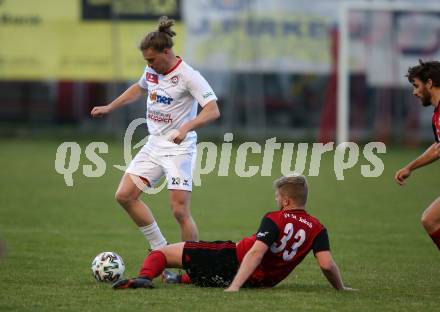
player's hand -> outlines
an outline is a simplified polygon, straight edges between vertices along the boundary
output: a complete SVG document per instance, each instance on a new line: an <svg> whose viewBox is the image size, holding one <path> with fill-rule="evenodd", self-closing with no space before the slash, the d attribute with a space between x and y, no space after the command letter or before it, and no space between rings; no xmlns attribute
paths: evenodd
<svg viewBox="0 0 440 312"><path fill-rule="evenodd" d="M99 118L102 117L107 114L110 113L111 109L110 109L109 105L105 105L107 106L97 106L93 107L92 111L91 112L91 116L95 118Z"/></svg>
<svg viewBox="0 0 440 312"><path fill-rule="evenodd" d="M394 177L395 181L400 185L405 185L405 181L411 174L411 170L409 170L409 169L405 167L397 171Z"/></svg>
<svg viewBox="0 0 440 312"><path fill-rule="evenodd" d="M186 137L188 130L185 129L185 127L181 127L178 131L177 129L174 137L171 141L175 143L176 144L180 144Z"/></svg>
<svg viewBox="0 0 440 312"><path fill-rule="evenodd" d="M171 130L165 134L165 138L167 141L174 142L175 138L180 134L179 130L175 129L173 129Z"/></svg>

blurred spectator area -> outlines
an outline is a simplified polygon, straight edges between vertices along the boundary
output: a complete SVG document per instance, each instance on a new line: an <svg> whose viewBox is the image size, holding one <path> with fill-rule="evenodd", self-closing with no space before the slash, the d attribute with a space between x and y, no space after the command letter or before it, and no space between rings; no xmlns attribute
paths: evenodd
<svg viewBox="0 0 440 312"><path fill-rule="evenodd" d="M84 82L52 81L41 82L29 81L0 81L0 121L6 121L24 123L30 123L34 122L43 123L78 123L89 115L90 110L92 106L106 103L106 96L108 87L106 83Z"/></svg>
<svg viewBox="0 0 440 312"><path fill-rule="evenodd" d="M335 88L330 82L330 75L263 73L241 73L229 74L225 77L203 73L211 83L219 98L219 104L222 114L220 120L206 129L200 129L201 133L212 134L223 132L235 132L242 136L259 138L269 136L290 137L296 139L317 139L320 129L331 129L325 131L333 132L336 120ZM38 128L57 125L69 125L81 130L112 134L120 134L134 118L145 117L145 98L100 121L92 120L89 115L93 106L107 104L125 90L132 82L111 83L97 82L49 81L44 82L26 81L0 81L0 122L13 123L23 127ZM421 126L429 127L429 122L419 121L420 109L409 95L409 89L395 88L368 88L364 75L355 74L351 75L350 113L350 128L354 137L373 137L386 140L401 136L403 130L407 129L420 131ZM429 130L422 133L429 139Z"/></svg>
<svg viewBox="0 0 440 312"><path fill-rule="evenodd" d="M319 121L329 76L280 74L276 73L237 73L226 77L217 77L212 79L224 85L218 93L213 82L213 87L219 98L219 103L222 114L221 118L212 128L220 126L226 130L233 130L254 132L258 130L261 135L266 130L276 130L314 129L319 126ZM42 82L28 81L0 81L0 122L11 122L28 126L36 125L40 126L60 125L64 124L85 127L89 129L95 128L89 116L93 106L104 105L108 103L126 89L132 82L113 83L95 82L49 81ZM95 130L112 132L116 130L124 129L133 119L145 116L145 98L117 112L118 117L112 119L113 126L102 129L102 123L98 122ZM205 73L206 78L210 81L210 73Z"/></svg>

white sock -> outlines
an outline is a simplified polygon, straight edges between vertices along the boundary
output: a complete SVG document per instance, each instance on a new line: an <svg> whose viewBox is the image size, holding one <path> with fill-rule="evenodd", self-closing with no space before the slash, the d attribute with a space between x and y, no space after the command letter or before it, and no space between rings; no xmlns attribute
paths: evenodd
<svg viewBox="0 0 440 312"><path fill-rule="evenodd" d="M167 245L167 242L165 238L162 234L156 222L154 221L153 223L147 226L139 227L139 230L143 233L150 245L151 249L153 249L154 250Z"/></svg>

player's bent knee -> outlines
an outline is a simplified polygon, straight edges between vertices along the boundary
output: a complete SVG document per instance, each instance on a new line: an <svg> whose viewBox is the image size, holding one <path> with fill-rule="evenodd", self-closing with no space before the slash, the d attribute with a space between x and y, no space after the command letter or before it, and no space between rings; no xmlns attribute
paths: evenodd
<svg viewBox="0 0 440 312"><path fill-rule="evenodd" d="M173 206L173 214L175 218L179 223L183 223L190 219L191 216L190 215L186 208L174 208Z"/></svg>
<svg viewBox="0 0 440 312"><path fill-rule="evenodd" d="M424 213L421 218L421 222L423 226L428 233L430 233L436 230L440 225L437 221L432 218L429 214L425 213Z"/></svg>
<svg viewBox="0 0 440 312"><path fill-rule="evenodd" d="M122 204L126 202L126 196L121 192L117 191L115 194L115 200L120 204Z"/></svg>
<svg viewBox="0 0 440 312"><path fill-rule="evenodd" d="M125 205L136 199L135 197L130 194L130 193L118 190L115 194L115 198L118 203L122 205Z"/></svg>

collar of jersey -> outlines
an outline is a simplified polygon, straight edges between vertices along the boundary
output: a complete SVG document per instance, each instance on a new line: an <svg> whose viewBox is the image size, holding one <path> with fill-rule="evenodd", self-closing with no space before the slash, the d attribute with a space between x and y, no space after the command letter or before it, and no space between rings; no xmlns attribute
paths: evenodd
<svg viewBox="0 0 440 312"><path fill-rule="evenodd" d="M163 76L165 76L169 74L175 70L182 62L182 60L179 56L175 56L178 58L178 62L170 69L167 72L163 73Z"/></svg>
<svg viewBox="0 0 440 312"><path fill-rule="evenodd" d="M302 213L306 213L306 210L304 209L299 209L293 208L295 209L280 210L284 212L289 212Z"/></svg>

